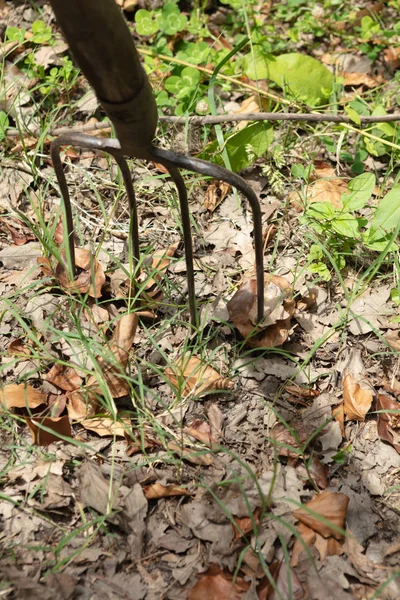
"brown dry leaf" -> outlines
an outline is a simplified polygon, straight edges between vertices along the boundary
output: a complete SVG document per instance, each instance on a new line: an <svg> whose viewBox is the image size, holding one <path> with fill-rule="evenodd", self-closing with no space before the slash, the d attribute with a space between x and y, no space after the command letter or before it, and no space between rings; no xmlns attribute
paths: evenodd
<svg viewBox="0 0 400 600"><path fill-rule="evenodd" d="M204 206L208 211L213 212L231 191L232 190L232 186L223 181L215 181L209 185L206 191L204 202Z"/></svg>
<svg viewBox="0 0 400 600"><path fill-rule="evenodd" d="M76 278L72 282L63 265L59 263L56 268L55 274L61 286L72 293L81 294L87 294L92 297L97 298L101 297L102 293L102 287L106 280L104 272L100 264L90 251L82 248L75 248L75 259L76 265L81 270Z"/></svg>
<svg viewBox="0 0 400 600"><path fill-rule="evenodd" d="M186 460L194 464L204 466L209 466L213 464L214 460L212 454L201 452L196 452L191 450L187 448L183 448L175 442L171 441L172 442L168 442L168 449L178 454L181 458Z"/></svg>
<svg viewBox="0 0 400 600"><path fill-rule="evenodd" d="M137 313L130 313L122 316L118 321L109 344L110 356L110 360L98 356L97 361L102 370L103 382L108 386L113 397L118 398L128 394L130 389L129 385L124 375L124 371L128 362L129 352L133 343L136 332L138 321ZM87 381L87 388L91 395L102 395L104 389L99 379L98 375L91 375Z"/></svg>
<svg viewBox="0 0 400 600"><path fill-rule="evenodd" d="M301 311L301 312L309 310L315 303L318 297L318 290L317 288L313 288L305 295L303 295L296 305L297 311Z"/></svg>
<svg viewBox="0 0 400 600"><path fill-rule="evenodd" d="M9 345L8 348L8 353L13 356L18 356L23 355L28 356L31 354L31 350L30 346L26 344L22 338L21 338L13 340Z"/></svg>
<svg viewBox="0 0 400 600"><path fill-rule="evenodd" d="M387 442L394 447L396 451L400 454L400 404L388 396L383 394L379 394L376 407L377 411L391 411L389 412L382 412L378 413L377 429L380 439Z"/></svg>
<svg viewBox="0 0 400 600"><path fill-rule="evenodd" d="M312 478L318 487L323 490L328 486L328 470L327 466L320 461L314 453L311 460L311 462L309 465L309 472Z"/></svg>
<svg viewBox="0 0 400 600"><path fill-rule="evenodd" d="M13 408L25 408L34 409L40 405L47 404L47 395L29 385L21 384L10 384L3 387L1 391L0 411L3 410L9 410Z"/></svg>
<svg viewBox="0 0 400 600"><path fill-rule="evenodd" d="M390 330L385 336L385 338L390 347L394 350L400 352L400 330Z"/></svg>
<svg viewBox="0 0 400 600"><path fill-rule="evenodd" d="M86 418L94 415L95 411L94 406L87 403L84 398L83 394L78 391L73 391L66 394L66 406L68 413L69 419L79 421Z"/></svg>
<svg viewBox="0 0 400 600"><path fill-rule="evenodd" d="M173 367L167 367L164 372L167 379L171 382L173 386L180 389L184 395L192 394L198 396L207 394L217 390L230 390L234 389L235 384L231 380L224 378L211 366L203 363L199 358L189 355L185 355L177 360Z"/></svg>
<svg viewBox="0 0 400 600"><path fill-rule="evenodd" d="M271 574L275 582L278 591L276 592L267 577L263 580L258 589L258 596L259 600L278 600L291 598L293 600L304 600L305 598L303 587L299 578L294 570L288 567L284 561L275 561L269 568Z"/></svg>
<svg viewBox="0 0 400 600"><path fill-rule="evenodd" d="M56 386L65 391L73 391L81 387L83 379L78 375L73 367L68 367L64 365L56 363L45 376L45 379Z"/></svg>
<svg viewBox="0 0 400 600"><path fill-rule="evenodd" d="M70 422L68 416L56 417L58 418L48 417L38 417L32 418L25 417L27 425L31 432L34 444L40 446L47 446L52 443L61 440L60 436L63 436L71 438L72 434ZM47 427L50 431L46 431L42 428Z"/></svg>
<svg viewBox="0 0 400 600"><path fill-rule="evenodd" d="M336 177L329 179L319 179L309 185L306 192L306 203L308 204L319 202L328 202L332 204L334 208L341 209L343 205L342 204L341 197L343 193L348 191L348 185L341 179Z"/></svg>
<svg viewBox="0 0 400 600"><path fill-rule="evenodd" d="M348 420L364 420L365 416L368 412L371 406L373 398L373 391L367 379L367 374L362 361L360 350L354 350L351 354L347 365L344 371L343 386L343 396L344 412Z"/></svg>
<svg viewBox="0 0 400 600"><path fill-rule="evenodd" d="M398 47L389 47L383 51L384 61L387 67L392 71L394 71L400 68L400 46Z"/></svg>
<svg viewBox="0 0 400 600"><path fill-rule="evenodd" d="M174 256L179 245L179 241L167 248L156 251L152 258L152 268L157 272L149 279L144 271L139 278L139 281L145 281L145 294L154 300L161 300L162 296L162 292L159 288L158 283L161 278L161 274L165 273L170 263L170 259Z"/></svg>
<svg viewBox="0 0 400 600"><path fill-rule="evenodd" d="M160 483L157 483L143 487L143 490L146 500L154 499L158 499L167 497L188 495L187 489L173 485L169 485L165 486Z"/></svg>
<svg viewBox="0 0 400 600"><path fill-rule="evenodd" d="M309 438L312 432L309 425L305 422L301 420L292 423L290 431L283 423L277 423L270 432L271 439L275 441L276 449L279 456L288 456L294 458L299 458L302 453L302 448ZM296 435L296 437L291 433L291 429Z"/></svg>
<svg viewBox="0 0 400 600"><path fill-rule="evenodd" d="M343 401L339 406L333 409L332 410L332 415L339 425L341 431L342 437L345 437L344 415L344 406Z"/></svg>
<svg viewBox="0 0 400 600"><path fill-rule="evenodd" d="M318 179L336 178L337 177L335 168L327 162L322 160L316 159L313 164L314 168L310 175L310 181L314 181Z"/></svg>
<svg viewBox="0 0 400 600"><path fill-rule="evenodd" d="M347 508L350 499L343 493L335 493L326 490L317 495L302 508L296 510L292 513L298 520L312 529L317 533L326 538L332 536L340 541L343 537L342 534L325 523L318 518L319 515L337 527L343 530L345 523ZM307 511L308 508L312 513Z"/></svg>
<svg viewBox="0 0 400 600"><path fill-rule="evenodd" d="M104 417L90 418L81 420L80 423L85 429L92 431L102 437L108 436L125 437L125 434L131 429L131 423L130 419L121 419L115 420L111 417L104 416Z"/></svg>
<svg viewBox="0 0 400 600"><path fill-rule="evenodd" d="M297 531L300 537L296 536L292 552L292 555L290 563L293 567L297 566L299 561L300 556L305 549L305 545L309 547L313 544L316 539L316 534L311 528L304 524L300 522L297 527Z"/></svg>
<svg viewBox="0 0 400 600"><path fill-rule="evenodd" d="M245 517L241 518L235 516L234 519L236 526L231 523L233 530L233 541L235 542L247 534L254 531L253 523L257 526L259 522L259 518L261 513L261 509L257 508L253 514L253 520L249 517Z"/></svg>
<svg viewBox="0 0 400 600"><path fill-rule="evenodd" d="M207 422L200 419L196 419L188 426L183 429L183 432L193 437L206 445L211 448L217 444L216 440L214 439L212 435L210 426Z"/></svg>
<svg viewBox="0 0 400 600"><path fill-rule="evenodd" d="M295 304L291 296L291 286L286 278L269 274L266 274L264 292L264 317L262 325L255 327L257 321L256 290L256 279L251 279L242 285L228 302L227 307L230 319L235 325L250 346L255 347L275 347L283 344L288 337L291 324L291 317L295 311Z"/></svg>
<svg viewBox="0 0 400 600"><path fill-rule="evenodd" d="M211 565L206 573L202 574L198 583L189 591L188 600L240 600L245 592L249 589L250 585L244 578L239 576L233 582L233 577L230 573L222 571L217 565Z"/></svg>
<svg viewBox="0 0 400 600"><path fill-rule="evenodd" d="M351 374L345 374L343 381L343 400L344 412L348 420L354 420L363 421L371 406L373 398L373 393L368 384L362 381L357 381Z"/></svg>
<svg viewBox="0 0 400 600"><path fill-rule="evenodd" d="M340 555L344 553L343 542L338 540L333 537L325 538L318 534L316 534L316 538L314 544L315 547L318 551L320 556L320 560L323 561L325 560L327 556Z"/></svg>
<svg viewBox="0 0 400 600"><path fill-rule="evenodd" d="M354 87L363 85L369 88L374 88L378 86L382 83L383 79L380 75L374 77L365 73L351 72L347 72L343 71L342 75L344 79L344 86L352 86Z"/></svg>
<svg viewBox="0 0 400 600"><path fill-rule="evenodd" d="M5 219L0 216L0 222L3 227L1 228L9 231L13 242L16 246L20 246L25 244L29 241L35 240L36 238L29 229L25 226L19 220L15 219L10 220L19 228L17 229L9 223L9 219Z"/></svg>
<svg viewBox="0 0 400 600"><path fill-rule="evenodd" d="M293 396L299 398L307 399L311 398L315 398L319 396L321 392L318 390L313 390L309 388L299 386L295 384L290 384L285 386L285 391L289 393Z"/></svg>

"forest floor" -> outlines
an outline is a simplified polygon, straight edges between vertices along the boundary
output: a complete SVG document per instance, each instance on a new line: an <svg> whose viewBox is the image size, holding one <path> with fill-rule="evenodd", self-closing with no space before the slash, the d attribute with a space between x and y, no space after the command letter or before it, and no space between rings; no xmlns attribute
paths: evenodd
<svg viewBox="0 0 400 600"><path fill-rule="evenodd" d="M226 184L184 171L192 222L198 326L190 325L181 217L173 183L161 165L129 159L138 205L141 264L136 270L130 254L128 202L116 163L103 152L67 147L61 152L73 205L78 278L72 282L64 263L66 240L60 193L50 156L50 144L60 128L71 127L103 138L111 135L107 119L86 80L73 63L48 2L0 1L2 78L0 105L0 340L2 387L0 407L0 597L14 599L85 599L294 600L400 598L400 337L400 266L396 240L400 226L399 131L396 121L363 125L361 119L400 112L399 1L351 6L334 2L211 2L207 4L119 0L149 75L161 114L168 117L159 126L155 145L215 161L240 173L258 196L262 211L265 282L263 323L257 324L252 212L242 196ZM281 120L234 122L238 115L262 111L319 114L320 122ZM351 123L324 122L324 115L343 114ZM227 115L226 123L209 125L207 116ZM206 116L197 126L186 117Z"/></svg>

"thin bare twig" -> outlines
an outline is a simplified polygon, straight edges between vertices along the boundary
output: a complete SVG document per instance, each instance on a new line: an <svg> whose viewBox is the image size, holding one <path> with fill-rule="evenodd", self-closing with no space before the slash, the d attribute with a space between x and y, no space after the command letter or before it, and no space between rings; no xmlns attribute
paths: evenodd
<svg viewBox="0 0 400 600"><path fill-rule="evenodd" d="M231 113L223 115L213 115L184 117L180 116L160 116L158 121L162 122L176 124L183 124L188 123L192 125L211 125L223 123L246 121L292 121L317 122L329 122L354 124L354 120L346 115L341 115L317 113L270 113L260 112L258 113L240 113L242 114ZM66 127L61 127L50 130L48 134L54 136L66 133L81 133L98 130L109 130L111 126L110 122L105 121L72 128ZM400 121L400 113L380 116L360 116L360 124L365 125L379 123ZM9 128L6 133L6 137L17 137L20 132L16 129ZM37 129L28 133L33 136L40 134L41 130Z"/></svg>

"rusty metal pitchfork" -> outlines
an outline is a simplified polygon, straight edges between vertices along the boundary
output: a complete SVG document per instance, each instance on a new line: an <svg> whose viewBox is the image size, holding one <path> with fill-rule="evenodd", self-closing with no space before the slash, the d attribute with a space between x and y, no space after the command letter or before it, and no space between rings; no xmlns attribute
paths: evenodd
<svg viewBox="0 0 400 600"><path fill-rule="evenodd" d="M101 139L81 133L65 133L51 143L51 156L65 208L69 254L74 276L76 274L73 219L68 188L60 156L61 146L74 145L83 148L104 151L114 157L120 169L126 189L130 208L130 227L134 260L138 264L140 256L137 210L133 184L125 156L159 162L166 168L178 191L183 230L191 324L197 326L197 316L190 217L186 187L178 168L184 169L225 181L238 189L249 201L253 217L257 291L257 313L259 322L263 319L264 287L262 228L261 210L256 194L243 178L224 168L203 160L182 155L154 147L152 143L157 125L157 108L150 84L142 67L129 29L115 0L50 0L59 25L79 66L94 89L101 104L114 126L117 139Z"/></svg>

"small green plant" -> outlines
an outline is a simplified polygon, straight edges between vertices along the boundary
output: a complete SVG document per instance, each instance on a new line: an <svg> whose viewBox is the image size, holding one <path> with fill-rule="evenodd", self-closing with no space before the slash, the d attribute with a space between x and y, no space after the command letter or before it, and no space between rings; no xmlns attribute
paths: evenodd
<svg viewBox="0 0 400 600"><path fill-rule="evenodd" d="M341 271L353 256L360 252L360 248L382 253L385 249L394 250L398 247L391 239L394 231L398 225L400 217L400 187L396 186L385 195L376 206L367 206L375 186L375 176L370 173L365 173L351 180L348 185L349 191L343 194L341 198L341 208L336 208L329 202L315 202L308 207L301 220L315 231L320 243L316 243L311 246L308 254L309 268L310 272L318 274L323 280L327 281L331 280L331 272L330 263L334 262L337 268ZM368 219L358 213L362 210L368 215ZM331 258L329 261L323 247L329 252Z"/></svg>

